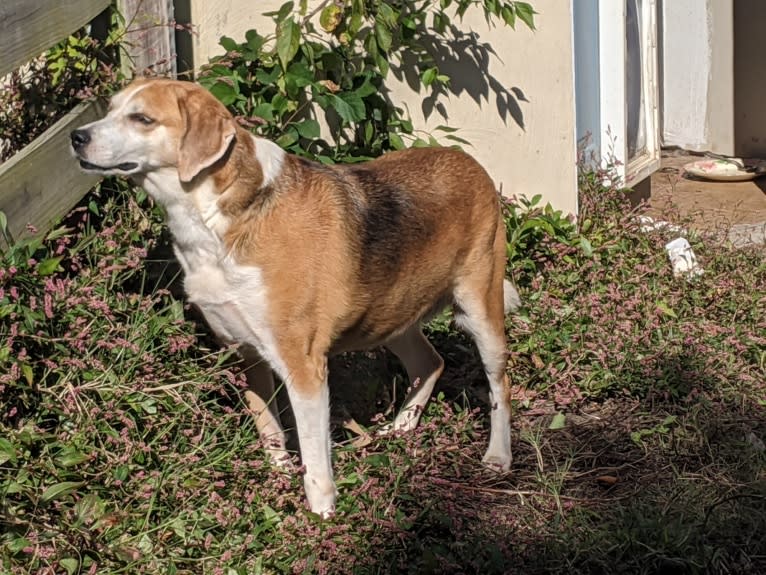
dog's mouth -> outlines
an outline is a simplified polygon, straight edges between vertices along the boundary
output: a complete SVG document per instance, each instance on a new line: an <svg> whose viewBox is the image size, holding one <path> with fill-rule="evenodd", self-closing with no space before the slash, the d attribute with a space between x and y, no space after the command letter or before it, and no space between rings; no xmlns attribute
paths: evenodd
<svg viewBox="0 0 766 575"><path fill-rule="evenodd" d="M79 163L81 168L86 171L107 172L115 172L130 173L139 168L138 164L134 162L127 162L115 165L116 166L100 166L80 159Z"/></svg>

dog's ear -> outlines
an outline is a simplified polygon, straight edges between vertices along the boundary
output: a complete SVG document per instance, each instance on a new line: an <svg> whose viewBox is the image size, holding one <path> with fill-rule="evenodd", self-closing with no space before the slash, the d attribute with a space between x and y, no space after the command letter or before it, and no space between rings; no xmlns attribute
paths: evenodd
<svg viewBox="0 0 766 575"><path fill-rule="evenodd" d="M209 167L226 154L234 138L236 131L235 121L225 108L210 95L195 89L186 92L178 101L185 128L180 141L178 164L179 179L183 182L189 182L203 170Z"/></svg>

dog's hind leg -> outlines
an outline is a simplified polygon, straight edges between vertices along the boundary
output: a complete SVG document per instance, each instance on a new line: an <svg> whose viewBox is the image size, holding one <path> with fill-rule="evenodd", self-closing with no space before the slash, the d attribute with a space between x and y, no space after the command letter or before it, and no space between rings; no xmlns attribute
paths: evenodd
<svg viewBox="0 0 766 575"><path fill-rule="evenodd" d="M507 356L504 329L504 317L502 311L502 292L499 296L499 306L488 306L483 298L474 293L463 292L456 295L455 319L457 324L470 333L476 342L489 383L491 411L490 416L490 438L488 448L483 458L484 464L506 471L510 468L512 458L511 453L510 422L511 413L508 380L505 371Z"/></svg>
<svg viewBox="0 0 766 575"><path fill-rule="evenodd" d="M275 390L273 373L268 363L250 346L242 345L239 351L245 363L245 371L248 387L244 393L246 402L255 420L256 426L272 464L282 467L289 463L289 455L286 450L285 436L280 419Z"/></svg>
<svg viewBox="0 0 766 575"><path fill-rule="evenodd" d="M402 408L396 417L391 427L382 429L384 433L388 431L409 431L414 429L418 424L421 415L432 393L435 384L442 372L444 367L443 360L423 334L419 324L415 324L407 329L404 333L388 341L385 345L390 350L399 358L407 371L411 386L411 390Z"/></svg>
<svg viewBox="0 0 766 575"><path fill-rule="evenodd" d="M477 345L486 375L489 381L491 410L490 419L490 441L482 461L488 466L506 471L510 468L512 459L510 429L510 391L506 372L507 356L505 329L505 309L507 302L504 296L505 239L504 228L499 227L495 239L495 245L492 254L493 260L482 267L484 273L473 273L459 279L454 292L455 306L455 322L473 337Z"/></svg>

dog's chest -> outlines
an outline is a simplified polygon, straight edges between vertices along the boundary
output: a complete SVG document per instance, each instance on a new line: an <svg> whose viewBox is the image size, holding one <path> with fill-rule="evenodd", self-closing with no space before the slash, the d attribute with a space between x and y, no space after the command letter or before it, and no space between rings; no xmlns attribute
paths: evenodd
<svg viewBox="0 0 766 575"><path fill-rule="evenodd" d="M195 206L188 205L181 208L168 210L168 223L174 238L174 251L185 273L184 286L189 301L197 306L203 313L212 330L220 337L230 343L248 343L254 346L264 358L279 365L279 360L270 326L268 311L268 290L259 267L239 265L226 251L225 247L217 234L207 224Z"/></svg>

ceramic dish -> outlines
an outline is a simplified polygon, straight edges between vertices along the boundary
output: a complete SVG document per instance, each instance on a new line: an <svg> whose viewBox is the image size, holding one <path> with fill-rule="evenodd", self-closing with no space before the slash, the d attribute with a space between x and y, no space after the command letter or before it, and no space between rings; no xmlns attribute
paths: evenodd
<svg viewBox="0 0 766 575"><path fill-rule="evenodd" d="M758 172L745 170L732 161L717 159L705 159L692 162L684 165L684 170L690 175L701 178L714 181L745 181L752 180L764 173L759 170ZM737 158L731 158L738 163L743 161Z"/></svg>

